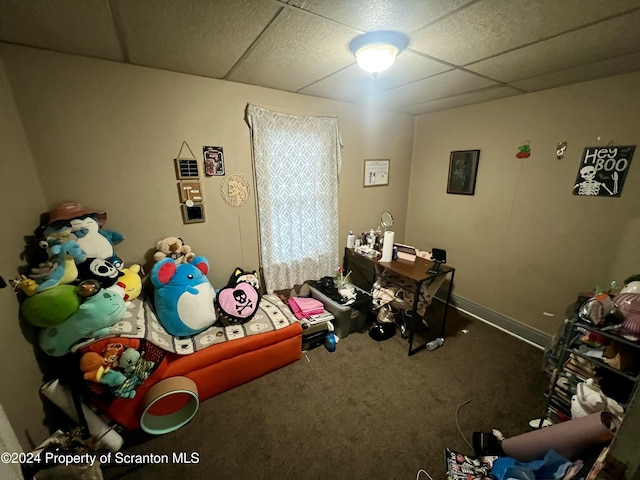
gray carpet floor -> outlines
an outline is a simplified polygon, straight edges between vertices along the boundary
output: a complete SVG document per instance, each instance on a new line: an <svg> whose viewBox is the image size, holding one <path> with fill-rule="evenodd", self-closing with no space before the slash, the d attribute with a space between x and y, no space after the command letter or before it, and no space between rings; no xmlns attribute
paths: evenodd
<svg viewBox="0 0 640 480"><path fill-rule="evenodd" d="M418 471L423 468L436 480L445 479L444 451L446 447L471 455L472 432L498 430L508 437L529 431L528 420L541 416L545 405L544 390L549 377L541 371L543 351L482 322L450 309L444 346L434 351L421 351L412 356L407 356L407 341L398 333L391 339L376 343L367 333L353 333L339 342L333 354L321 347L308 351L295 363L203 402L195 418L180 430L163 436L129 439L124 451L128 454L167 454L171 460L166 464L146 464L135 467L112 465L103 470L106 479L282 479L415 479ZM196 453L198 462L189 464L173 461L173 452Z"/></svg>

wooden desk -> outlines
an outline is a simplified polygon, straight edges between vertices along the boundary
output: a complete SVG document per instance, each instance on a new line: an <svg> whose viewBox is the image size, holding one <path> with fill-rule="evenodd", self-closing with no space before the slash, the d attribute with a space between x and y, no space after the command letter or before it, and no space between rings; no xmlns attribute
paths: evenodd
<svg viewBox="0 0 640 480"><path fill-rule="evenodd" d="M345 248L343 267L346 271L354 271L359 273L361 277L367 279L371 276L371 289L377 276L379 276L386 270L396 275L410 280L415 283L413 308L407 313L410 318L408 329L409 350L407 355L412 355L426 347L427 341L413 349L413 343L416 327L420 320L417 311L420 294L423 284L427 283L427 286L441 276L451 275L446 297L444 309L441 320L441 327L439 337L444 337L446 322L455 272L455 268L447 265L441 265L437 273L428 273L434 267L435 263L419 257L413 262L400 259L389 262L382 262L377 258L372 258L358 254L354 249ZM391 278L385 277L387 281L393 282Z"/></svg>

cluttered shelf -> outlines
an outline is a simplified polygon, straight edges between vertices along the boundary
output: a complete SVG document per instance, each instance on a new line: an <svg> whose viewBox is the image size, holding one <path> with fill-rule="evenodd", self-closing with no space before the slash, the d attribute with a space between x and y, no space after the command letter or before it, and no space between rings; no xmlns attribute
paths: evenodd
<svg viewBox="0 0 640 480"><path fill-rule="evenodd" d="M628 373L597 358L588 355L576 349L569 349L570 353L583 359L593 363L596 368L603 368L618 375L631 381L636 381L638 374L636 373Z"/></svg>
<svg viewBox="0 0 640 480"><path fill-rule="evenodd" d="M541 427L544 420L552 424L563 422L592 412L599 408L612 413L620 420L624 417L624 413L640 382L640 345L637 338L629 328L628 317L611 315L615 302L610 304L610 299L601 296L599 300L594 298L577 306L573 305L568 308L562 335L558 340L558 347L548 355L548 359L554 360L549 387L546 393L547 401L543 417L540 421ZM603 301L606 308L600 308ZM623 297L619 304L627 298Z"/></svg>

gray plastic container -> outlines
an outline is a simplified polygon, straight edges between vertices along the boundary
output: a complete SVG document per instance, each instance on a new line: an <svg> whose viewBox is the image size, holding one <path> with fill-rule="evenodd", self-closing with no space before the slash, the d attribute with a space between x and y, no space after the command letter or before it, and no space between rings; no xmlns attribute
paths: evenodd
<svg viewBox="0 0 640 480"><path fill-rule="evenodd" d="M335 334L340 338L346 338L350 333L364 329L366 322L366 315L371 307L371 297L369 293L356 286L354 286L359 295L357 300L351 305L342 305L328 297L313 286L310 286L312 297L322 302L325 309L332 314L335 318L332 322L335 328Z"/></svg>

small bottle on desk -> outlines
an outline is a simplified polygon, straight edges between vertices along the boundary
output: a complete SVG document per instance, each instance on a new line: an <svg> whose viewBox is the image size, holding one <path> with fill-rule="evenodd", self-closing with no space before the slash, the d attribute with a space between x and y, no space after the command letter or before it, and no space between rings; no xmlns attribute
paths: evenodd
<svg viewBox="0 0 640 480"><path fill-rule="evenodd" d="M350 231L347 238L347 248L354 248L355 244L355 237L352 231Z"/></svg>

